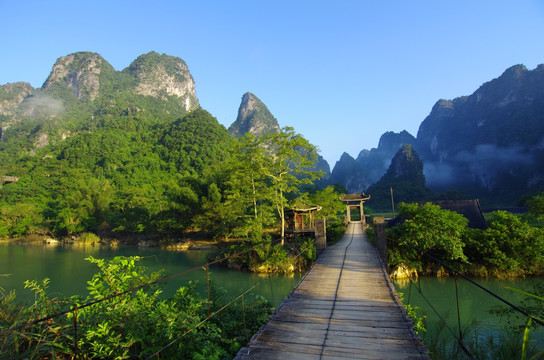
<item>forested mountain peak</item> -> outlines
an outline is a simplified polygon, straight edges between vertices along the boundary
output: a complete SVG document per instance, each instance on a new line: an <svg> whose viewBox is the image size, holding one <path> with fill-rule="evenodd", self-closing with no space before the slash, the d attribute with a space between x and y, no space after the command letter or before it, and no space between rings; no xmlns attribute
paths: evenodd
<svg viewBox="0 0 544 360"><path fill-rule="evenodd" d="M41 89L47 90L56 87L65 88L69 88L74 95L79 99L93 101L99 96L102 83L112 75L115 71L113 67L97 53L89 52L78 52L58 58L49 76Z"/></svg>
<svg viewBox="0 0 544 360"><path fill-rule="evenodd" d="M416 152L413 149L411 145L407 144L397 151L397 152L393 158L390 166L386 174L388 176L397 178L400 177L411 177L417 184L425 183L423 173L423 163Z"/></svg>
<svg viewBox="0 0 544 360"><path fill-rule="evenodd" d="M238 112L237 120L229 127L229 133L233 136L238 138L243 136L248 132L255 135L263 135L269 133L281 131L277 120L268 109L264 103L256 96L250 92L246 92L243 96Z"/></svg>
<svg viewBox="0 0 544 360"><path fill-rule="evenodd" d="M181 58L164 54L161 55L155 52L149 52L138 57L130 66L123 70L123 73L129 74L136 79L135 92L142 95L165 99L172 96L182 99L186 111L188 112L199 108L199 104L196 95L194 79L190 73L187 65Z"/></svg>
<svg viewBox="0 0 544 360"><path fill-rule="evenodd" d="M423 201L427 200L432 196L432 192L426 188L426 184L425 177L423 173L423 162L410 144L406 144L399 149L394 156L388 169L384 176L376 183L368 188L368 192L371 196L370 207L377 209L385 209L390 203L392 190L395 194L394 199L396 203L401 202L406 202Z"/></svg>

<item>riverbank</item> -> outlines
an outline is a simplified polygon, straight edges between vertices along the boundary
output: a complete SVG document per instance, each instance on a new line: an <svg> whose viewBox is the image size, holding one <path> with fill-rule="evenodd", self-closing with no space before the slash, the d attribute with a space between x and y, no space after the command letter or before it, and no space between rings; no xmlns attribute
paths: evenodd
<svg viewBox="0 0 544 360"><path fill-rule="evenodd" d="M204 250L209 251L208 261L212 261L227 258L217 264L233 270L265 274L278 273L286 274L295 273L305 273L316 259L316 248L314 238L292 238L286 239L285 245L281 246L269 236L259 241L253 241L237 239L219 240L211 238L204 233L196 232L188 232L176 237L169 234L152 234L144 235L140 234L120 236L110 233L104 234L100 237L93 233L83 233L59 239L54 239L48 236L33 235L1 242L0 245L7 244L28 246L41 245L52 247L100 247L116 249L122 246L156 249L179 252L198 250Z"/></svg>
<svg viewBox="0 0 544 360"><path fill-rule="evenodd" d="M223 240L216 240L205 234L197 232L185 233L181 236L174 236L167 234L129 234L123 235L108 233L104 233L99 235L89 232L57 238L46 235L29 235L24 237L12 238L0 238L0 244L38 245L42 244L47 245L98 246L116 247L119 246L132 246L158 248L179 251L210 249L226 247L239 242L239 239Z"/></svg>

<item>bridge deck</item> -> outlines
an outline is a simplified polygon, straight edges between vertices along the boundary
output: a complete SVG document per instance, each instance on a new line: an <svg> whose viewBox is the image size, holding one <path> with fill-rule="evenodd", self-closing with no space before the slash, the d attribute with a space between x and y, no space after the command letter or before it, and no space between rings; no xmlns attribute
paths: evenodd
<svg viewBox="0 0 544 360"><path fill-rule="evenodd" d="M324 250L311 270L265 326L253 338L247 348L241 349L236 358L240 360L251 359L423 359L429 359L424 347L413 333L410 323L406 318L393 295L374 247L368 241L360 223L351 223L341 241Z"/></svg>

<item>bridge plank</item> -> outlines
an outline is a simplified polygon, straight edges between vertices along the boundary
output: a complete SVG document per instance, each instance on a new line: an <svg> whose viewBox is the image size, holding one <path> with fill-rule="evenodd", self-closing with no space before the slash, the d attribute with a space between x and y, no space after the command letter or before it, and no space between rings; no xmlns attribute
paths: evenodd
<svg viewBox="0 0 544 360"><path fill-rule="evenodd" d="M361 224L351 224L340 242L324 250L313 267L289 297L248 345L237 354L237 360L254 359L392 359L414 360L429 359L428 355L411 328L401 308L391 293L390 285L386 280L384 272L375 250L367 241Z"/></svg>

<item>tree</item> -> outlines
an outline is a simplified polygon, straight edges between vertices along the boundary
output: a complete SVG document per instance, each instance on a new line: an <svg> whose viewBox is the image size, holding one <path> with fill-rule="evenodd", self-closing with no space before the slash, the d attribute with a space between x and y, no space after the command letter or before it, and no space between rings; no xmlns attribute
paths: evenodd
<svg viewBox="0 0 544 360"><path fill-rule="evenodd" d="M271 133L263 136L262 141L263 147L265 151L264 156L265 161L261 163L261 167L263 174L271 180L270 187L274 195L272 200L281 222L281 242L283 247L285 234L285 208L288 204L287 195L294 196L300 192L301 185L306 184L312 184L314 180L322 176L322 172L313 170L317 161L317 149L291 127L283 127L279 133Z"/></svg>
<svg viewBox="0 0 544 360"><path fill-rule="evenodd" d="M208 196L203 205L203 214L197 218L197 225L205 227L214 231L215 235L226 236L237 236L250 237L261 240L263 228L271 224L274 215L270 210L270 198L269 181L262 170L265 159L265 152L260 138L248 133L243 137L234 141L229 151L230 156L215 173L216 182L209 185Z"/></svg>
<svg viewBox="0 0 544 360"><path fill-rule="evenodd" d="M528 200L527 199L527 204L529 207L529 211L530 213L538 216L539 215L543 215L544 213L544 193L535 196Z"/></svg>
<svg viewBox="0 0 544 360"><path fill-rule="evenodd" d="M338 198L342 195L333 186L329 186L324 189L315 192L310 195L310 199L313 204L321 206L322 210L316 213L316 218L333 219L338 219L338 214L342 213L345 209L345 205Z"/></svg>
<svg viewBox="0 0 544 360"><path fill-rule="evenodd" d="M70 234L93 229L99 225L106 218L112 198L113 190L109 180L100 180L95 178L83 179L79 178L76 183L71 185L61 197L58 201L54 202L49 210L51 219L56 223L56 230Z"/></svg>

